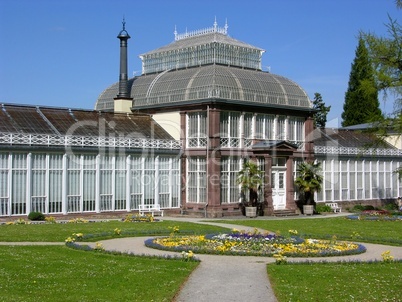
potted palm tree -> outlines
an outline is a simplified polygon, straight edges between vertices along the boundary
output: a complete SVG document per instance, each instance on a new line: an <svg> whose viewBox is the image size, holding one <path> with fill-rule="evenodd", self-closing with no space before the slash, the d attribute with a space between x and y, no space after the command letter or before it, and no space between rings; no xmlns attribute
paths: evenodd
<svg viewBox="0 0 402 302"><path fill-rule="evenodd" d="M317 162L308 161L299 163L297 167L297 176L295 180L295 184L299 191L302 205L303 205L303 212L305 215L314 213L315 203L314 198L314 194L321 191L323 178L321 174L321 163Z"/></svg>
<svg viewBox="0 0 402 302"><path fill-rule="evenodd" d="M245 213L247 217L257 217L258 195L258 191L263 182L263 172L259 169L257 164L253 161L248 160L243 163L243 168L239 171L237 179L237 183L241 186L241 190L242 202L245 208Z"/></svg>

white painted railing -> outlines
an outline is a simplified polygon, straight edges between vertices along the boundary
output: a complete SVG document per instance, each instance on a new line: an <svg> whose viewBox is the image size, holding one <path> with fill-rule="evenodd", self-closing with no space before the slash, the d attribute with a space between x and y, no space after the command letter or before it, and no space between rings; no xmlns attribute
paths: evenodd
<svg viewBox="0 0 402 302"><path fill-rule="evenodd" d="M0 145L19 145L40 146L89 147L100 147L123 148L134 149L138 148L143 149L180 149L181 145L180 141L172 140L155 139L145 138L119 137L109 137L87 136L71 136L49 135L35 134L13 133L6 133L0 132Z"/></svg>
<svg viewBox="0 0 402 302"><path fill-rule="evenodd" d="M355 155L365 155L388 156L402 156L402 150L396 149L374 148L367 148L345 147L341 147L319 146L315 146L314 149L314 153L317 154L332 154Z"/></svg>

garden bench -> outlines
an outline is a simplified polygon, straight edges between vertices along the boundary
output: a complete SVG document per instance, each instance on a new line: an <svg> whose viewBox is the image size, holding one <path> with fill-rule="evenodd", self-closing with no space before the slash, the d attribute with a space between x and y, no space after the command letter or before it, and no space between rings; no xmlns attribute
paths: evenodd
<svg viewBox="0 0 402 302"><path fill-rule="evenodd" d="M337 203L327 203L325 204L331 207L331 208L334 212L335 213L341 213L341 207L339 207Z"/></svg>
<svg viewBox="0 0 402 302"><path fill-rule="evenodd" d="M165 211L161 210L161 209L159 204L152 204L148 205L139 205L139 213L140 215L144 215L146 213L151 213L152 217L153 217L156 215L161 215L159 216L163 217L163 212Z"/></svg>

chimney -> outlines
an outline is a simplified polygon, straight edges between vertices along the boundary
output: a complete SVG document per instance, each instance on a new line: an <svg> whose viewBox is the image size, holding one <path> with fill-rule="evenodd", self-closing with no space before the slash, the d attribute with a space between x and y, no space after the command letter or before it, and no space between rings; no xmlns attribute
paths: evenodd
<svg viewBox="0 0 402 302"><path fill-rule="evenodd" d="M120 41L120 67L119 84L119 88L118 95L114 99L114 112L131 112L132 102L133 100L130 95L128 84L128 76L127 67L128 63L127 56L127 42L130 37L128 33L125 29L125 20L123 17L123 28L117 37Z"/></svg>

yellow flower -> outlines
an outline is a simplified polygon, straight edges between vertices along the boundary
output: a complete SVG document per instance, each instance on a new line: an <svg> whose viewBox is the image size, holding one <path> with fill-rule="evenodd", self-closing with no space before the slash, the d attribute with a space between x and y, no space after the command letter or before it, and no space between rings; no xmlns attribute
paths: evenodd
<svg viewBox="0 0 402 302"><path fill-rule="evenodd" d="M75 238L73 237L68 237L65 241L66 243L70 243L75 241Z"/></svg>
<svg viewBox="0 0 402 302"><path fill-rule="evenodd" d="M384 262L392 262L394 259L395 258L391 255L389 250L386 251L381 254L383 261Z"/></svg>
<svg viewBox="0 0 402 302"><path fill-rule="evenodd" d="M98 242L96 242L94 250L99 251L104 251L105 250L102 244Z"/></svg>

